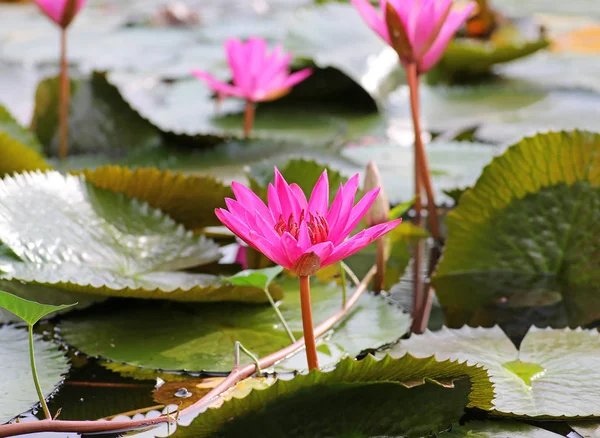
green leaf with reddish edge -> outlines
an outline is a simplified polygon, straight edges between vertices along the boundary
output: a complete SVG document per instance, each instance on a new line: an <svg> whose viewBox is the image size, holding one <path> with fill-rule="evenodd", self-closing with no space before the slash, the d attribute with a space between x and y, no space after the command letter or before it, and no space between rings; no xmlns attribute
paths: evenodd
<svg viewBox="0 0 600 438"><path fill-rule="evenodd" d="M198 237L162 213L137 200L97 188L80 177L48 172L44 173L29 173L4 178L0 183L0 239L21 261L13 257L1 257L0 264L3 279L53 286L72 291L97 295L194 301L243 301L266 302L265 292L257 288L228 286L212 275L188 273L182 270L213 262L221 257L219 249L214 242L202 236Z"/></svg>
<svg viewBox="0 0 600 438"><path fill-rule="evenodd" d="M396 345L386 352L394 357L401 357L407 354L424 358L434 355L437 360L455 360L485 367L496 391L492 407L474 406L491 411L494 415L546 418L579 418L600 416L599 396L600 392L600 335L597 330L543 329L532 327L522 342L519 351L499 327L489 328L471 328L467 326L456 330L444 328L436 332L427 331L424 335L414 335Z"/></svg>
<svg viewBox="0 0 600 438"><path fill-rule="evenodd" d="M31 373L30 362L28 334L27 330L17 328L13 326L0 326L0 368L2 372L2 383L0 387L0 424L4 423L35 406L39 401ZM63 375L69 371L69 364L67 359L59 349L57 344L42 340L40 336L34 335L34 346L38 376L43 393L47 399L63 381Z"/></svg>
<svg viewBox="0 0 600 438"><path fill-rule="evenodd" d="M235 341L239 341L247 348L261 358L290 344L289 337L271 307L230 303L210 304L140 302L137 306L120 306L107 312L100 309L95 315L75 316L60 323L61 334L66 342L89 355L102 357L113 361L152 369L227 372L233 367ZM410 317L384 297L364 294L347 317L330 332L318 339L320 365L332 365L345 355L354 357L365 350L377 348L395 341L410 328ZM341 288L332 283L326 285L313 280L311 290L314 325L324 321L341 307ZM298 279L288 279L278 282L286 293L278 307L297 338L302 337L302 323ZM275 366L276 371L291 371L307 369L305 351L301 351ZM144 339L143 343L138 342L141 335Z"/></svg>
<svg viewBox="0 0 600 438"><path fill-rule="evenodd" d="M190 229L221 225L214 213L215 208L225 207L224 197L233 197L232 190L211 176L186 175L165 170L159 170L155 168L144 168L130 169L126 167L112 166L106 166L91 170L87 169L81 172L86 179L98 187L118 193L123 193L130 198L135 198L147 202L151 207L159 209L179 223Z"/></svg>
<svg viewBox="0 0 600 438"><path fill-rule="evenodd" d="M333 370L315 371L286 380L279 379L266 389L253 391L242 399L230 399L217 408L210 408L195 419L189 427L179 429L175 437L241 436L241 431L260 430L260 436L320 437L345 436L349 433L371 436L383 435L417 437L426 436L447 429L462 416L464 407L475 403L490 404L494 391L483 368L449 361L439 362L432 358L416 359L408 355L400 359L386 358L378 362L371 355L359 361L348 358L340 362ZM278 418L277 423L266 419Z"/></svg>
<svg viewBox="0 0 600 438"><path fill-rule="evenodd" d="M454 318L451 323L454 327L468 321L472 312L497 304L498 300L513 299L525 302L522 295L543 291L560 292L571 325L587 324L600 317L600 199L600 135L580 131L542 134L524 139L511 147L487 167L473 188L464 193L457 208L447 215L448 239L442 258L432 279L440 302L451 315L459 310L466 316Z"/></svg>

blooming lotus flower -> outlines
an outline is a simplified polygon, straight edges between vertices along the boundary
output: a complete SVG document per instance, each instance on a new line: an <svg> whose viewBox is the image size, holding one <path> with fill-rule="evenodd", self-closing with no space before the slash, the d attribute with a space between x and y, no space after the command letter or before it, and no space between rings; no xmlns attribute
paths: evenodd
<svg viewBox="0 0 600 438"><path fill-rule="evenodd" d="M35 0L35 1L42 11L53 21L63 29L67 28L72 21L83 6L87 0Z"/></svg>
<svg viewBox="0 0 600 438"><path fill-rule="evenodd" d="M333 202L329 207L329 184L326 170L319 178L308 201L298 184L288 184L276 167L275 169L275 182L268 186L268 201L267 205L254 193L244 185L234 182L232 187L236 200L226 199L227 209L216 209L216 215L229 229L251 246L264 254L274 262L302 276L312 275L319 269L337 262L357 252L398 225L401 219L373 226L360 232L346 240L367 212L379 194L379 188L370 191L354 206L354 199L358 188L359 180L358 175L353 176L345 185L341 185Z"/></svg>
<svg viewBox="0 0 600 438"><path fill-rule="evenodd" d="M451 39L462 24L466 21L476 4L472 1L460 11L451 11L452 5L452 0L380 0L380 13L366 0L352 0L352 3L365 21L375 32L398 52L404 66L416 61L419 73L424 73L431 69L440 59ZM395 27L391 33L388 24L395 21ZM388 16L388 11L398 16L399 24L394 17Z"/></svg>
<svg viewBox="0 0 600 438"><path fill-rule="evenodd" d="M249 38L245 44L238 39L232 38L226 41L225 48L233 80L233 85L218 80L206 72L194 69L191 74L204 81L220 96L233 96L243 98L252 102L259 102L275 100L289 93L292 87L307 78L312 73L311 69L306 69L290 74L290 62L292 58L291 54L283 52L281 45L276 46L273 51L269 52L265 40L258 38Z"/></svg>

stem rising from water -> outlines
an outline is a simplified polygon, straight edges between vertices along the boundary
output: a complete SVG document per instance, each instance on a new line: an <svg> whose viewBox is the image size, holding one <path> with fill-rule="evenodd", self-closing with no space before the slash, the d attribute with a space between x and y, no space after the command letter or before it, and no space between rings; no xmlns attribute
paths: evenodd
<svg viewBox="0 0 600 438"><path fill-rule="evenodd" d="M41 406L44 412L45 418L48 420L53 420L49 410L44 397L39 381L36 368L35 361L33 339L33 325L28 325L29 342L30 364L34 382L35 386Z"/></svg>
<svg viewBox="0 0 600 438"><path fill-rule="evenodd" d="M303 325L303 330L306 349L306 353L308 365L308 370L311 371L318 368L318 362L315 337L312 318L312 314L310 292L310 276L299 276L301 305Z"/></svg>
<svg viewBox="0 0 600 438"><path fill-rule="evenodd" d="M70 91L69 76L67 58L67 32L66 28L61 28L61 41L60 45L61 49L60 61L59 96L59 157L62 159L66 158L68 153L69 127L69 109Z"/></svg>

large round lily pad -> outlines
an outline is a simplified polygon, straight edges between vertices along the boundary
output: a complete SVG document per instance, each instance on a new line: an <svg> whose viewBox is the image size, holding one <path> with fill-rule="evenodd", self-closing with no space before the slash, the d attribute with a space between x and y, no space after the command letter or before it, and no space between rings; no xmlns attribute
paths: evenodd
<svg viewBox="0 0 600 438"><path fill-rule="evenodd" d="M401 357L407 354L423 358L434 356L438 360L455 360L485 367L495 388L492 412L496 414L542 418L593 417L600 415L599 401L600 387L600 336L597 330L568 329L560 330L531 328L518 350L500 328L471 328L467 326L457 330L444 329L414 336L397 344L388 352L394 357Z"/></svg>
<svg viewBox="0 0 600 438"><path fill-rule="evenodd" d="M65 341L89 355L98 356L119 362L155 369L228 372L233 366L234 345L237 340L261 358L289 344L289 338L270 306L256 306L227 304L191 305L141 303L134 306L127 305L90 315L70 318L61 322L61 334ZM334 364L345 355L356 356L363 350L375 348L394 341L407 331L410 325L410 317L384 298L365 294L346 318L334 330L321 338L318 345L320 365ZM342 299L340 287L333 284L327 285L313 282L312 291L313 316L315 324L320 323L340 308ZM297 280L291 279L281 283L286 297L279 307L296 337L302 337L302 325ZM304 350L299 353L276 366L277 370L301 370L307 368Z"/></svg>
<svg viewBox="0 0 600 438"><path fill-rule="evenodd" d="M536 301L525 299L530 295L548 294L561 296L572 324L585 324L600 318L599 259L597 255L600 248L600 190L600 135L577 131L571 132L541 134L524 140L508 149L505 154L497 158L486 168L474 187L463 195L457 208L447 216L448 238L442 259L432 279L440 302L451 313L457 309L467 313L486 306L491 306L503 299L516 302ZM452 325L461 325L465 320L461 318L451 321Z"/></svg>

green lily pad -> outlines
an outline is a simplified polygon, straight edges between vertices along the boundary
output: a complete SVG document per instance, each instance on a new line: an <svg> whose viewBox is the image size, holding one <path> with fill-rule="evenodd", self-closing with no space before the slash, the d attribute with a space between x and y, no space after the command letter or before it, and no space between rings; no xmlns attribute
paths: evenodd
<svg viewBox="0 0 600 438"><path fill-rule="evenodd" d="M54 286L72 291L101 295L194 301L246 300L263 302L267 299L261 289L225 286L213 275L187 273L181 270L212 262L220 258L219 248L214 242L202 236L196 237L158 210L152 209L145 203L95 187L80 177L50 172L23 174L5 178L0 183L0 239L21 261L11 257L3 257L0 262L3 279Z"/></svg>
<svg viewBox="0 0 600 438"><path fill-rule="evenodd" d="M158 130L140 116L126 103L116 87L110 84L103 73L93 73L90 78L71 81L70 117L69 122L69 153L74 154L88 153L97 154L123 155L128 151L135 149L143 149L160 145L160 136ZM54 77L40 82L36 94L36 104L31 126L44 146L47 153L55 153L58 149L58 115L59 99L58 78Z"/></svg>
<svg viewBox="0 0 600 438"><path fill-rule="evenodd" d="M0 387L0 424L6 422L36 405L38 398L30 368L29 347L27 330L18 329L12 326L0 326L0 368L3 374L2 383ZM36 335L34 339L34 347L40 384L46 398L52 394L58 385L62 384L63 376L70 368L67 359L59 350L57 345L43 340Z"/></svg>
<svg viewBox="0 0 600 438"><path fill-rule="evenodd" d="M449 438L455 437L474 438L559 438L563 436L533 425L515 421L474 421L460 426L453 426L451 431L440 434L440 438L448 437Z"/></svg>
<svg viewBox="0 0 600 438"><path fill-rule="evenodd" d="M225 99L218 107L212 93L205 83L192 77L184 80L165 82L149 74L142 75L133 73L113 72L108 77L111 84L117 87L124 98L140 115L169 136L173 137L173 143L202 147L216 144L229 137L240 139L242 135L244 101L232 98ZM317 102L300 101L292 94L280 102L257 104L252 135L252 139L269 139L281 141L290 141L315 142L321 146L342 137L347 136L350 125L368 118L369 112L336 105L327 105Z"/></svg>
<svg viewBox="0 0 600 438"><path fill-rule="evenodd" d="M28 324L32 326L46 316L50 314L70 308L78 303L57 306L45 304L23 299L9 293L0 290L0 307L11 312L20 318Z"/></svg>
<svg viewBox="0 0 600 438"><path fill-rule="evenodd" d="M384 98L404 80L404 74L395 51L391 48L365 24L355 8L349 4L332 3L320 6L308 7L298 10L288 23L285 45L297 57L310 60L321 69L332 67L342 72L362 88L375 102L382 104ZM330 87L340 86L332 81Z"/></svg>
<svg viewBox="0 0 600 438"><path fill-rule="evenodd" d="M596 421L580 421L576 422L569 422L569 426L571 426L581 437L586 438L596 438L600 437L600 424Z"/></svg>
<svg viewBox="0 0 600 438"><path fill-rule="evenodd" d="M129 198L134 198L147 202L151 207L159 209L179 223L190 229L219 225L221 224L214 214L214 209L225 207L224 197L234 197L231 188L222 184L213 177L207 176L185 175L168 171L160 171L154 168L140 168L132 170L116 166L107 166L91 170L86 170L82 172L87 180L100 188L109 190L116 193L123 193Z"/></svg>
<svg viewBox="0 0 600 438"><path fill-rule="evenodd" d="M486 375L482 369L448 361L437 362L431 358L419 360L409 356L395 360L389 358L379 361L368 356L360 361L347 359L339 363L334 370L326 372L314 371L308 374L297 376L291 380L278 380L267 389L253 391L244 398L227 400L220 408L212 408L199 415L189 427L179 429L176 436L206 437L211 436L231 437L244 435L253 430L265 437L292 436L330 437L335 436L397 436L418 437L427 436L449 428L452 421L459 420L465 406L473 403L474 394L487 396L488 404L493 392ZM470 376L471 393L467 379L459 380L460 376ZM275 422L268 419L279 418Z"/></svg>
<svg viewBox="0 0 600 438"><path fill-rule="evenodd" d="M35 134L19 124L8 110L4 106L0 106L0 132L6 133L10 137L26 146L32 150L39 153L42 151L42 147L38 139Z"/></svg>
<svg viewBox="0 0 600 438"><path fill-rule="evenodd" d="M279 266L261 269L258 270L254 269L248 269L240 272L233 276L224 278L223 281L240 286L251 286L266 289L273 280L283 271L283 267Z"/></svg>
<svg viewBox="0 0 600 438"><path fill-rule="evenodd" d="M469 313L487 306L493 306L501 299L520 299L531 292L540 297L540 291L561 293L571 325L588 323L600 318L600 293L597 280L600 274L597 253L600 246L597 229L600 216L600 174L597 170L600 157L600 135L576 131L569 133L548 133L525 139L510 148L486 168L474 187L463 194L459 206L447 215L448 238L442 259L433 277L433 281L438 298L449 314L460 309L467 317L452 320L452 326L460 325L469 320ZM553 297L557 294L544 294Z"/></svg>
<svg viewBox="0 0 600 438"><path fill-rule="evenodd" d="M434 355L437 360L465 361L469 364L483 366L488 372L495 389L492 412L496 414L529 417L552 418L594 417L600 415L600 409L596 402L600 388L600 379L596 378L600 368L600 335L597 330L543 329L532 327L522 342L519 351L499 327L488 328L473 328L466 326L456 330L444 328L440 331L416 335L395 345L388 353L394 357L401 357L407 354L423 358Z"/></svg>
<svg viewBox="0 0 600 438"><path fill-rule="evenodd" d="M89 355L154 369L228 372L232 367L235 340L239 342L261 358L289 344L289 338L270 306L258 306L223 304L198 305L169 303L159 306L154 303L141 303L134 307L124 306L106 313L70 318L61 322L61 334L65 341ZM319 339L319 361L322 366L335 364L344 355L355 356L364 350L381 346L394 341L409 329L411 318L382 297L365 294L348 316L330 333ZM337 285L313 282L311 291L314 323L319 324L341 307L341 290ZM302 337L302 325L297 280L291 279L280 283L286 292L285 297L279 308L297 338ZM275 367L279 371L306 369L305 353L301 351ZM142 333L145 341L139 342Z"/></svg>
<svg viewBox="0 0 600 438"><path fill-rule="evenodd" d="M483 40L468 38L455 38L448 46L440 62L427 75L428 82L448 81L453 82L460 81L491 73L494 66L516 60L530 55L549 46L549 41L540 35L538 27L530 21L522 19L518 21L507 20L499 25L488 40Z"/></svg>
<svg viewBox="0 0 600 438"><path fill-rule="evenodd" d="M0 176L3 176L26 171L45 170L51 169L51 167L46 161L41 154L25 145L16 139L11 137L6 133L0 131Z"/></svg>

